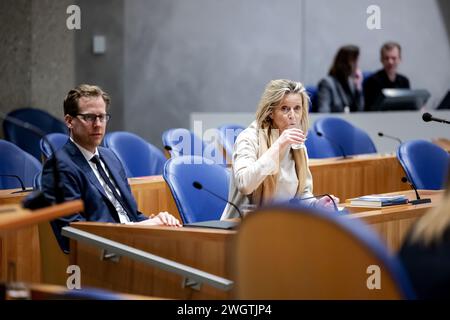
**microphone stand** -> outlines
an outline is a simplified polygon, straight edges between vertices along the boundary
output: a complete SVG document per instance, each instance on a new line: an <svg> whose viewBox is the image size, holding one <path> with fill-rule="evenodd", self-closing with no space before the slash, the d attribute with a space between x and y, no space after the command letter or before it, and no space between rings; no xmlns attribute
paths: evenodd
<svg viewBox="0 0 450 320"><path fill-rule="evenodd" d="M426 199L420 198L417 188L413 183L413 182L406 178L407 177L402 177L402 182L405 183L407 182L411 188L415 191L416 199L408 202L412 204L413 205L423 204L426 203L431 203L431 199L429 198L424 198Z"/></svg>
<svg viewBox="0 0 450 320"><path fill-rule="evenodd" d="M20 193L30 191L25 188L24 183L20 177L16 175L12 174L0 174L0 177L7 177L16 178L18 180L21 187L21 190L13 192L12 193L12 194L16 193Z"/></svg>
<svg viewBox="0 0 450 320"><path fill-rule="evenodd" d="M221 229L233 229L240 223L235 221L217 220L210 220L208 221L204 221L186 224L182 226L189 227L203 227ZM239 215L241 220L243 219L243 215L237 206L231 202L225 199L213 192L203 187L203 185L197 181L194 181L192 184L193 187L199 190L204 190L215 197L233 206L237 211Z"/></svg>
<svg viewBox="0 0 450 320"><path fill-rule="evenodd" d="M398 138L393 136L387 135L382 132L378 132L378 136L380 137L384 137L395 140L399 142L399 144L403 144L402 143L401 139Z"/></svg>

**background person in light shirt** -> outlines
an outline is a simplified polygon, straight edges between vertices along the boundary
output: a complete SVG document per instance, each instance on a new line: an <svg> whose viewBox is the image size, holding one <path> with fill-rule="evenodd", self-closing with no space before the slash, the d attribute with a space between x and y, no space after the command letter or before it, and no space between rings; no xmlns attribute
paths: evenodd
<svg viewBox="0 0 450 320"><path fill-rule="evenodd" d="M308 97L304 87L301 83L282 79L270 81L266 87L259 103L256 115L256 120L237 137L234 147L229 193L229 201L241 207L251 204L259 205L276 200L289 200L293 198L304 198L312 196L312 177L308 165L308 158L307 151L304 145L308 128ZM316 205L333 207L333 203L327 196L317 200L312 198L309 203ZM222 215L222 219L238 217L236 210L228 204ZM291 145L301 145L302 147L293 149ZM335 198L336 203L340 200Z"/></svg>
<svg viewBox="0 0 450 320"><path fill-rule="evenodd" d="M64 101L65 122L70 132L70 139L57 153L58 164L62 183L64 187L64 200L82 199L84 203L84 211L79 213L58 219L52 222L52 227L59 242L64 251L69 251L68 239L61 236L61 228L77 221L87 221L125 223L136 223L152 225L158 225L181 226L180 222L168 212L161 212L148 218L137 210L137 206L126 177L125 170L120 161L114 153L108 149L100 146L106 131L106 126L110 116L107 112L110 103L110 99L107 93L97 86L83 84L69 91ZM50 201L54 201L53 164L55 157L51 156L45 164L42 176L42 187L45 195Z"/></svg>

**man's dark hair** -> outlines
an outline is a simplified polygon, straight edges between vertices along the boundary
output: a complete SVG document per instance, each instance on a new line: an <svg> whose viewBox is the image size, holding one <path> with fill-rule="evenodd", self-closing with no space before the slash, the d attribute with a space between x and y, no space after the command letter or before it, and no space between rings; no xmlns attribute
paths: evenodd
<svg viewBox="0 0 450 320"><path fill-rule="evenodd" d="M110 96L99 87L94 85L82 84L69 91L64 100L64 115L70 115L75 116L78 112L78 102L81 97L97 97L101 96L106 104L106 108L108 108L110 104Z"/></svg>
<svg viewBox="0 0 450 320"><path fill-rule="evenodd" d="M389 51L395 48L397 48L399 52L399 56L401 59L401 54L402 50L400 44L396 42L394 42L390 41L392 42L387 42L384 44L383 45L380 50L380 57L382 60L384 53L384 52Z"/></svg>

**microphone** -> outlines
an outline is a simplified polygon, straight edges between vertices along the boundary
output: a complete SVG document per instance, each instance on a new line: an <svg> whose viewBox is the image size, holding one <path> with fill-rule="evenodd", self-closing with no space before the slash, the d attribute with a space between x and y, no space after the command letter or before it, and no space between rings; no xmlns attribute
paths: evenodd
<svg viewBox="0 0 450 320"><path fill-rule="evenodd" d="M193 187L199 190L203 190L202 189L219 199L229 204L234 207L237 211L241 220L245 219L242 213L238 207L233 203L213 192L203 187L203 186L200 182L196 181L194 181L192 185L193 185Z"/></svg>
<svg viewBox="0 0 450 320"><path fill-rule="evenodd" d="M339 211L337 206L332 196L328 194L324 193L326 194L322 194L309 197L305 198L294 198L289 201L291 203L301 202L301 201L313 199L326 196L327 197L332 201L333 205L335 211Z"/></svg>
<svg viewBox="0 0 450 320"><path fill-rule="evenodd" d="M422 116L423 121L428 122L433 121L443 123L450 124L450 121L443 119L433 117L431 114L426 112Z"/></svg>
<svg viewBox="0 0 450 320"><path fill-rule="evenodd" d="M424 199L420 198L418 191L416 187L413 182L406 178L407 177L402 177L401 181L404 183L406 183L406 181L415 192L416 196L416 199L408 202L414 205L426 203L431 203L431 199L430 198L426 198Z"/></svg>
<svg viewBox="0 0 450 320"><path fill-rule="evenodd" d="M332 139L331 139L323 134L322 132L316 130L316 134L320 137L322 137L329 141L332 144L338 147L342 154L343 159L345 159L349 158L344 151L343 147L338 143Z"/></svg>
<svg viewBox="0 0 450 320"><path fill-rule="evenodd" d="M29 123L13 117L4 114L0 112L0 118L4 118L4 121L8 121L20 127L30 131L42 138L49 146L51 150L54 157L53 166L54 191L55 195L55 202L60 203L64 202L64 191L62 183L60 179L60 174L55 149L51 142L46 138L46 133L37 127ZM47 200L44 200L45 198L42 193L38 193L35 197L30 198L29 201L24 202L24 207L32 209L49 205Z"/></svg>
<svg viewBox="0 0 450 320"><path fill-rule="evenodd" d="M402 143L401 139L400 139L397 137L392 136L384 134L383 132L378 132L378 136L380 137L384 137L398 141L401 145Z"/></svg>
<svg viewBox="0 0 450 320"><path fill-rule="evenodd" d="M11 174L0 174L0 177L9 177L16 178L19 182L21 187L21 191L16 191L12 193L17 193L30 191L25 188L23 180L17 175Z"/></svg>

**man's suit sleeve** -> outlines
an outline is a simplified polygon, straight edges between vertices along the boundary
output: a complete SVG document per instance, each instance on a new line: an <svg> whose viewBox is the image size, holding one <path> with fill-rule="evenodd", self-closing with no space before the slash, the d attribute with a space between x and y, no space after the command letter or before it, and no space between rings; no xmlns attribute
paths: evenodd
<svg viewBox="0 0 450 320"><path fill-rule="evenodd" d="M68 201L81 199L81 193L79 184L74 176L74 174L65 168L64 165L59 162L59 168L61 183L64 192L64 201ZM47 200L54 202L55 198L54 189L54 185L53 170L52 161L55 161L54 158L50 158L45 164L43 169L42 178L42 189ZM67 222L67 225L72 222L79 221L87 221L80 212L72 215L60 218L59 220Z"/></svg>
<svg viewBox="0 0 450 320"><path fill-rule="evenodd" d="M73 173L69 170L60 162L58 162L61 182L64 192L64 200L67 201L81 199L80 187ZM85 217L80 212L68 216L62 217L52 221L51 225L61 249L67 254L69 251L69 239L61 235L61 229L73 222L82 221L86 221ZM47 200L53 202L55 198L54 192L53 175L53 168L52 161L55 161L52 156L44 165L42 176L42 190Z"/></svg>

